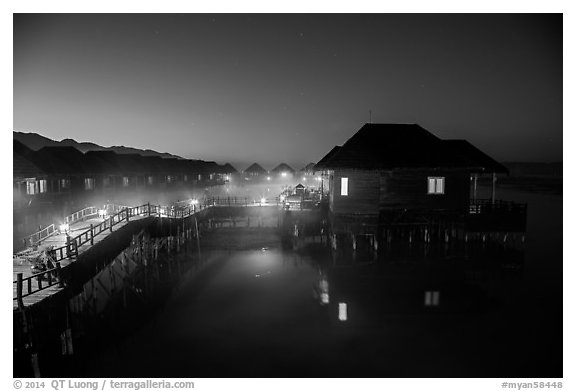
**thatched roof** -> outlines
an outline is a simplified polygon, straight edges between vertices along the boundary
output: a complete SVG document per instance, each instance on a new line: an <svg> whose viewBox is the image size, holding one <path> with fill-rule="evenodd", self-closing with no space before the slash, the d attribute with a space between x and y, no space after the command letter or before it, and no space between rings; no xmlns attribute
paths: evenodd
<svg viewBox="0 0 576 391"><path fill-rule="evenodd" d="M463 168L483 172L507 172L503 166L464 140L442 140L417 124L366 124L341 147L335 147L316 165L315 169L333 169L340 168L363 169L428 168Z"/></svg>

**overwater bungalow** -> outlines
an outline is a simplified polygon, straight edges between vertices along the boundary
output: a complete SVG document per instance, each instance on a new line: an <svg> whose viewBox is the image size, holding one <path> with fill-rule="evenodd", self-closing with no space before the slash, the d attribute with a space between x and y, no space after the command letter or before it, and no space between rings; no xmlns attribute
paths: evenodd
<svg viewBox="0 0 576 391"><path fill-rule="evenodd" d="M262 180L266 178L268 173L262 166L257 163L254 163L251 165L243 171L244 180L251 181L255 181Z"/></svg>
<svg viewBox="0 0 576 391"><path fill-rule="evenodd" d="M507 169L499 163L464 140L442 140L417 124L366 124L340 147L336 146L320 160L314 169L322 174L325 200L329 205L330 230L336 241L336 235L351 236L354 243L357 235L368 235L375 247L388 227L428 227L422 233L449 231L450 235L459 235L454 231L523 232L525 228L525 206L496 201L496 175L507 173ZM491 199L481 199L477 198L477 177L488 174L492 180Z"/></svg>
<svg viewBox="0 0 576 391"><path fill-rule="evenodd" d="M287 164L285 163L280 163L280 164L275 167L275 168L271 170L271 175L276 179L285 180L289 180L293 178L295 173L295 170Z"/></svg>

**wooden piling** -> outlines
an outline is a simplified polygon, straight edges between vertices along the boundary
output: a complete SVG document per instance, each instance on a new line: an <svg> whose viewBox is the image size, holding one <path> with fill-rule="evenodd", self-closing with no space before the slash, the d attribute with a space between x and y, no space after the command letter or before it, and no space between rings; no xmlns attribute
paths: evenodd
<svg viewBox="0 0 576 391"><path fill-rule="evenodd" d="M60 262L56 262L56 274L58 281L58 286L63 289L64 285L62 273L61 264Z"/></svg>
<svg viewBox="0 0 576 391"><path fill-rule="evenodd" d="M18 308L21 310L25 309L24 308L23 300L22 296L23 284L23 273L17 273L17 300Z"/></svg>

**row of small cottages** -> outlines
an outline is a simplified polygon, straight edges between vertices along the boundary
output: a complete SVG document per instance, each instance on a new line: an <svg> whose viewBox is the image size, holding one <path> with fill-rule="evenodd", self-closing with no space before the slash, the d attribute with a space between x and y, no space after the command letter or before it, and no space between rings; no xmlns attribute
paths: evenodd
<svg viewBox="0 0 576 391"><path fill-rule="evenodd" d="M141 188L153 188L200 184L204 185L225 183L237 171L229 164L219 165L214 162L149 156L142 156L138 154L117 154L112 151L91 151L83 153L72 147L44 147L37 151L32 150L16 140L13 140L13 188L15 209L31 204L34 199L41 198L51 199L61 196L80 196L87 193L102 192L111 193L122 190Z"/></svg>
<svg viewBox="0 0 576 391"><path fill-rule="evenodd" d="M474 205L490 206L495 203L495 183L497 173L507 173L507 169L502 165L464 140L442 140L417 124L366 124L343 145L334 147L316 165L314 170L321 173L324 187L328 200L333 232L338 233L360 232L373 233L384 224L398 222L409 214L412 220L407 223L426 221L426 217L434 213L446 215L474 212ZM492 200L482 201L477 199L477 177L487 174L492 178Z"/></svg>
<svg viewBox="0 0 576 391"><path fill-rule="evenodd" d="M310 163L297 172L297 171L285 163L281 163L271 170L269 171L265 170L259 163L254 163L243 171L244 180L254 181L261 180L291 180L295 178L305 178L313 175L314 171L314 163Z"/></svg>

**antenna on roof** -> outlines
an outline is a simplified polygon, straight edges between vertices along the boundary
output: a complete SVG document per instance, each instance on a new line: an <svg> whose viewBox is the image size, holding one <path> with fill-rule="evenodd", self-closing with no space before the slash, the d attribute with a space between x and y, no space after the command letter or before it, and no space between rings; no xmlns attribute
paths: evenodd
<svg viewBox="0 0 576 391"><path fill-rule="evenodd" d="M372 111L373 110L369 109L369 121L370 125L372 122L372 118L371 120L372 115Z"/></svg>

